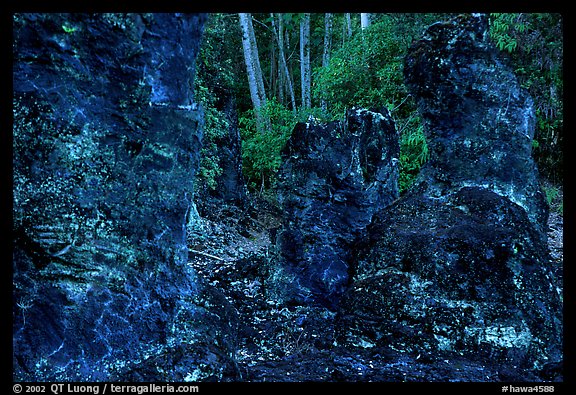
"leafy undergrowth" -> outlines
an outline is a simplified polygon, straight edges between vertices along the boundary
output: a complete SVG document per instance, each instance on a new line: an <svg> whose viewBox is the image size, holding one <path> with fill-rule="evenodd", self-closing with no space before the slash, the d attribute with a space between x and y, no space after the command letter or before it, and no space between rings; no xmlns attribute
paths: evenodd
<svg viewBox="0 0 576 395"><path fill-rule="evenodd" d="M492 361L472 361L462 356L422 353L414 355L394 348L366 348L339 345L335 338L335 313L326 308L283 304L270 295L267 282L273 253L271 236L280 224L280 210L265 200L254 200L247 208L218 204L206 204L200 209L204 224L189 240L189 264L210 284L220 291L238 312L240 324L235 358L238 370L234 376L226 377L225 381L274 382L311 382L334 381L351 382L454 381L475 382L498 381L530 381L555 380L561 367L550 366L536 377L535 372L500 366ZM562 212L551 210L549 234L552 255L561 271L562 261Z"/></svg>

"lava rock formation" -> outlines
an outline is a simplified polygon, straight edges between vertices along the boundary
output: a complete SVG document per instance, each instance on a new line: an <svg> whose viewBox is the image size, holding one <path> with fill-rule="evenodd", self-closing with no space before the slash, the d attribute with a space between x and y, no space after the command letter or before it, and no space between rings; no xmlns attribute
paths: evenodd
<svg viewBox="0 0 576 395"><path fill-rule="evenodd" d="M562 360L562 287L554 274L543 231L547 210L530 152L534 126L534 111L531 99L519 85L511 70L500 61L488 37L487 16L472 14L430 26L421 40L413 44L406 58L405 78L418 103L431 155L413 188L388 208L377 213L365 239L357 246L352 285L343 297L337 325L338 342L370 348L386 345L409 355L445 355L449 358L460 356L512 368L543 368Z"/></svg>
<svg viewBox="0 0 576 395"><path fill-rule="evenodd" d="M14 14L14 117L13 146L14 152L13 349L14 380L33 381L159 380L168 381L217 379L234 366L231 360L236 317L219 293L205 285L187 264L186 225L192 220L194 177L200 162L203 115L193 100L194 67L206 14L96 14Z"/></svg>
<svg viewBox="0 0 576 395"><path fill-rule="evenodd" d="M306 123L301 123L296 126L282 154L283 163L279 173L278 195L283 212L283 222L276 238L279 254L278 267L275 273L280 295L284 298L305 303L316 303L334 308L349 282L349 262L352 244L360 237L376 211L387 206L398 197L398 162L399 150L398 137L392 118L386 109L376 112L363 109L352 109L347 111L345 120L326 124L316 123L312 118Z"/></svg>

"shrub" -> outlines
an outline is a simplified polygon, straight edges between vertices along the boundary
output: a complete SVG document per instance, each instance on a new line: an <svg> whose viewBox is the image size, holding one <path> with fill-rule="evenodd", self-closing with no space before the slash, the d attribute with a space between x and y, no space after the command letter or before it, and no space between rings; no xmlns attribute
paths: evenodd
<svg viewBox="0 0 576 395"><path fill-rule="evenodd" d="M298 122L304 122L311 115L319 119L323 119L321 109L315 108L293 112L273 98L268 100L266 104L261 110L270 120L271 128L261 132L256 129L255 115L253 110L246 111L239 117L239 123L242 140L242 150L243 170L249 189L253 191L257 190L261 192L266 188L274 187L275 181L275 175L281 164L281 151L290 137L293 130Z"/></svg>

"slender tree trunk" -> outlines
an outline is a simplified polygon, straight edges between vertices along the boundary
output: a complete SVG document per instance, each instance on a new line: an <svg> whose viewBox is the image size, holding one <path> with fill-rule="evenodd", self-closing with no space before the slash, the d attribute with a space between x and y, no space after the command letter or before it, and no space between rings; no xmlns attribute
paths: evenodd
<svg viewBox="0 0 576 395"><path fill-rule="evenodd" d="M363 30L370 26L371 21L371 17L370 13L361 13L361 29Z"/></svg>
<svg viewBox="0 0 576 395"><path fill-rule="evenodd" d="M259 54L254 32L253 27L251 14L246 14L249 16L247 25L249 32L250 45L256 77L258 92L262 102L262 106L266 104L266 95L264 86L263 75L259 59Z"/></svg>
<svg viewBox="0 0 576 395"><path fill-rule="evenodd" d="M301 85L302 107L306 109L311 107L311 80L310 57L310 13L305 13L300 23L300 50L301 72Z"/></svg>
<svg viewBox="0 0 576 395"><path fill-rule="evenodd" d="M330 58L330 54L332 42L332 30L333 14L329 13L325 13L325 25L324 46L322 64L323 67L327 67L329 63Z"/></svg>
<svg viewBox="0 0 576 395"><path fill-rule="evenodd" d="M251 43L249 37L249 30L247 26L249 18L249 14L239 13L240 22L242 33L242 39L243 51L246 67L251 98L255 111L259 111L262 105L260 98L258 94L258 90L256 81L255 70L253 63L254 60L252 56Z"/></svg>
<svg viewBox="0 0 576 395"><path fill-rule="evenodd" d="M247 13L239 13L242 36L243 51L246 65L250 93L256 117L257 129L261 131L270 126L270 121L262 112L262 108L266 103L266 97L263 80L253 28L251 14Z"/></svg>
<svg viewBox="0 0 576 395"><path fill-rule="evenodd" d="M352 35L352 28L351 17L350 13L345 13L345 20L347 32L347 36L349 39Z"/></svg>
<svg viewBox="0 0 576 395"><path fill-rule="evenodd" d="M285 91L285 85L286 85L283 67L282 66L282 62L280 52L278 58L277 72L277 76L278 82L277 89L278 99L281 104L285 106L287 106L286 96Z"/></svg>
<svg viewBox="0 0 576 395"><path fill-rule="evenodd" d="M271 14L272 25L275 36L278 42L279 52L279 56L282 70L283 70L288 90L293 111L296 111L296 104L293 86L291 77L288 68L285 55L284 48L284 40L283 25L282 16L278 13L278 29L276 29L276 25L274 20L274 14Z"/></svg>
<svg viewBox="0 0 576 395"><path fill-rule="evenodd" d="M270 44L270 66L269 87L269 91L272 96L275 94L278 80L277 82L276 57L276 43L273 37Z"/></svg>
<svg viewBox="0 0 576 395"><path fill-rule="evenodd" d="M325 25L324 46L322 62L322 67L328 67L330 59L330 55L332 36L332 26L333 14L329 13L325 13ZM327 104L326 100L322 99L321 102L321 107L324 112L328 111L327 110Z"/></svg>

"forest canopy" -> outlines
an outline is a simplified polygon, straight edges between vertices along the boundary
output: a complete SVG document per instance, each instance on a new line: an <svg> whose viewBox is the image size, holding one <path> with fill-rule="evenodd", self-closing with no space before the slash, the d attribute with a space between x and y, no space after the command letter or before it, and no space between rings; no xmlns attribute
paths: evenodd
<svg viewBox="0 0 576 395"><path fill-rule="evenodd" d="M214 158L216 150L214 141L220 138L228 123L223 113L226 98L233 97L237 107L242 145L243 172L250 190L264 192L275 184L275 174L281 164L280 153L297 122L304 122L311 116L320 121L342 119L345 110L355 106L376 109L386 107L391 113L400 136L400 172L399 185L401 193L409 187L428 158L428 149L413 97L407 91L403 77L403 60L412 42L419 37L427 26L454 16L449 14L377 13L368 14L328 13L298 14L294 13L244 14L212 13L205 27L203 43L197 66L196 95L206 114L204 149L200 177L205 188L215 188L214 180L222 171ZM510 64L523 87L527 89L534 101L537 123L533 144L533 154L542 176L552 183L559 184L563 182L563 68L563 30L561 14L533 13L494 13L489 15L490 36L505 62Z"/></svg>

